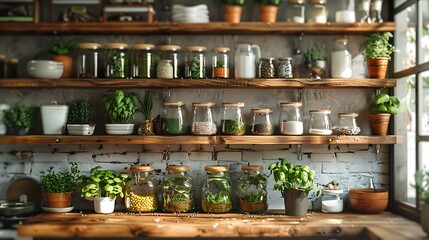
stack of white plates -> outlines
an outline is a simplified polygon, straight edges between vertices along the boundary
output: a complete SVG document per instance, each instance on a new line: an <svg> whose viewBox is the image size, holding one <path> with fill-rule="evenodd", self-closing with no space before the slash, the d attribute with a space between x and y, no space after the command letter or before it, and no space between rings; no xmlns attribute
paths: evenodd
<svg viewBox="0 0 429 240"><path fill-rule="evenodd" d="M202 4L194 6L185 6L177 4L175 4L172 8L172 21L178 22L193 23L205 23L209 22L209 13L208 8L206 4Z"/></svg>

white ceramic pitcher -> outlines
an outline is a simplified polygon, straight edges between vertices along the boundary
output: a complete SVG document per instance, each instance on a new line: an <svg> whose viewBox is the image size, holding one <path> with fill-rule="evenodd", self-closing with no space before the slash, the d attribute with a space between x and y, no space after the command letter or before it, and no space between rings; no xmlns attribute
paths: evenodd
<svg viewBox="0 0 429 240"><path fill-rule="evenodd" d="M261 52L259 46L246 43L240 43L236 45L235 54L235 78L256 78L256 70L257 62L261 57Z"/></svg>

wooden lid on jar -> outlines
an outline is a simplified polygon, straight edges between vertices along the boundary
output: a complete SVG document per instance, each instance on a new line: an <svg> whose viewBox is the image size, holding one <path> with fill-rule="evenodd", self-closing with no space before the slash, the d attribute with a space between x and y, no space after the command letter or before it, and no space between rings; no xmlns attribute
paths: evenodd
<svg viewBox="0 0 429 240"><path fill-rule="evenodd" d="M212 51L214 52L221 53L225 53L230 51L230 48L226 47L215 47L217 48L213 48Z"/></svg>
<svg viewBox="0 0 429 240"><path fill-rule="evenodd" d="M186 51L195 52L201 52L206 51L206 47L202 46L188 46L187 48L186 46Z"/></svg>
<svg viewBox="0 0 429 240"><path fill-rule="evenodd" d="M183 165L170 165L166 167L166 171L171 172L185 172L189 170L189 166Z"/></svg>
<svg viewBox="0 0 429 240"><path fill-rule="evenodd" d="M358 117L359 115L359 113L349 112L344 112L342 113L338 113L338 117Z"/></svg>
<svg viewBox="0 0 429 240"><path fill-rule="evenodd" d="M149 172L154 170L154 167L153 166L149 166L135 165L136 166L131 166L130 171L133 172Z"/></svg>
<svg viewBox="0 0 429 240"><path fill-rule="evenodd" d="M272 61L276 58L270 57L262 57L261 56L260 61Z"/></svg>
<svg viewBox="0 0 429 240"><path fill-rule="evenodd" d="M181 47L177 45L162 45L158 46L158 49L161 51L177 51L181 49Z"/></svg>
<svg viewBox="0 0 429 240"><path fill-rule="evenodd" d="M141 44L134 44L133 47L134 49L143 50L151 50L155 48L155 45L151 44L139 43Z"/></svg>
<svg viewBox="0 0 429 240"><path fill-rule="evenodd" d="M281 102L280 105L281 107L290 106L302 106L302 102Z"/></svg>
<svg viewBox="0 0 429 240"><path fill-rule="evenodd" d="M259 165L243 165L241 168L242 171L251 172L258 172L263 170L263 166Z"/></svg>
<svg viewBox="0 0 429 240"><path fill-rule="evenodd" d="M215 103L213 102L193 102L192 105L194 107L211 107L215 106Z"/></svg>
<svg viewBox="0 0 429 240"><path fill-rule="evenodd" d="M124 49L128 48L128 44L124 43L108 43L110 44L106 44L106 48L109 49Z"/></svg>
<svg viewBox="0 0 429 240"><path fill-rule="evenodd" d="M305 2L305 0L288 0L288 3L291 4L304 4Z"/></svg>
<svg viewBox="0 0 429 240"><path fill-rule="evenodd" d="M310 4L319 4L323 5L327 3L327 0L308 0Z"/></svg>
<svg viewBox="0 0 429 240"><path fill-rule="evenodd" d="M291 57L282 57L278 59L280 60L278 61L290 61L294 59Z"/></svg>
<svg viewBox="0 0 429 240"><path fill-rule="evenodd" d="M205 171L210 172L225 172L229 170L229 167L224 165L209 165L205 166Z"/></svg>
<svg viewBox="0 0 429 240"><path fill-rule="evenodd" d="M177 101L173 102L163 102L163 105L166 106L181 106L185 105L185 102L181 101Z"/></svg>
<svg viewBox="0 0 429 240"><path fill-rule="evenodd" d="M81 49L97 49L101 48L101 44L97 43L81 43L77 46Z"/></svg>
<svg viewBox="0 0 429 240"><path fill-rule="evenodd" d="M327 114L331 114L331 110L323 110L318 109L314 110L309 110L310 113L316 113Z"/></svg>
<svg viewBox="0 0 429 240"><path fill-rule="evenodd" d="M270 108L254 108L250 110L253 112L251 113L271 113L272 111L272 109Z"/></svg>
<svg viewBox="0 0 429 240"><path fill-rule="evenodd" d="M222 103L222 106L235 107L244 107L244 102L226 102Z"/></svg>

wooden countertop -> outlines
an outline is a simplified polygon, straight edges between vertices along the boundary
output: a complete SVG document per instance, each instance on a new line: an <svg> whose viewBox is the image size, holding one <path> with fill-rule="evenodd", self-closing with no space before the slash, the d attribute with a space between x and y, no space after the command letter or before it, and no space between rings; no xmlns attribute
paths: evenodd
<svg viewBox="0 0 429 240"><path fill-rule="evenodd" d="M384 212L380 214L370 215L352 213L330 214L315 212L311 213L305 218L293 217L284 215L279 211L273 211L264 215L249 215L238 213L219 214L191 213L180 214L158 213L133 214L117 212L111 214L79 213L41 213L18 227L18 235L29 237L67 237L71 238L82 237L106 237L110 238L159 237L167 238L188 237L294 237L324 236L349 237L348 239L420 239L428 239L419 224L389 212Z"/></svg>

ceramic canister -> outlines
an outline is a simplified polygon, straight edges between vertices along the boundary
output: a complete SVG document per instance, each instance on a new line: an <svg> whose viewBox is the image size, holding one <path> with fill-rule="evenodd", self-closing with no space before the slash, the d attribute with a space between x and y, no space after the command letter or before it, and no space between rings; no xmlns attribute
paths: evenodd
<svg viewBox="0 0 429 240"><path fill-rule="evenodd" d="M0 104L0 135L5 135L6 133L6 127L4 123L3 124L4 111L9 110L9 108L10 108L8 104Z"/></svg>
<svg viewBox="0 0 429 240"><path fill-rule="evenodd" d="M42 119L43 133L46 135L54 135L63 134L65 130L65 127L67 122L69 107L68 105L63 105L51 104L49 105L42 105L41 108L41 115Z"/></svg>

